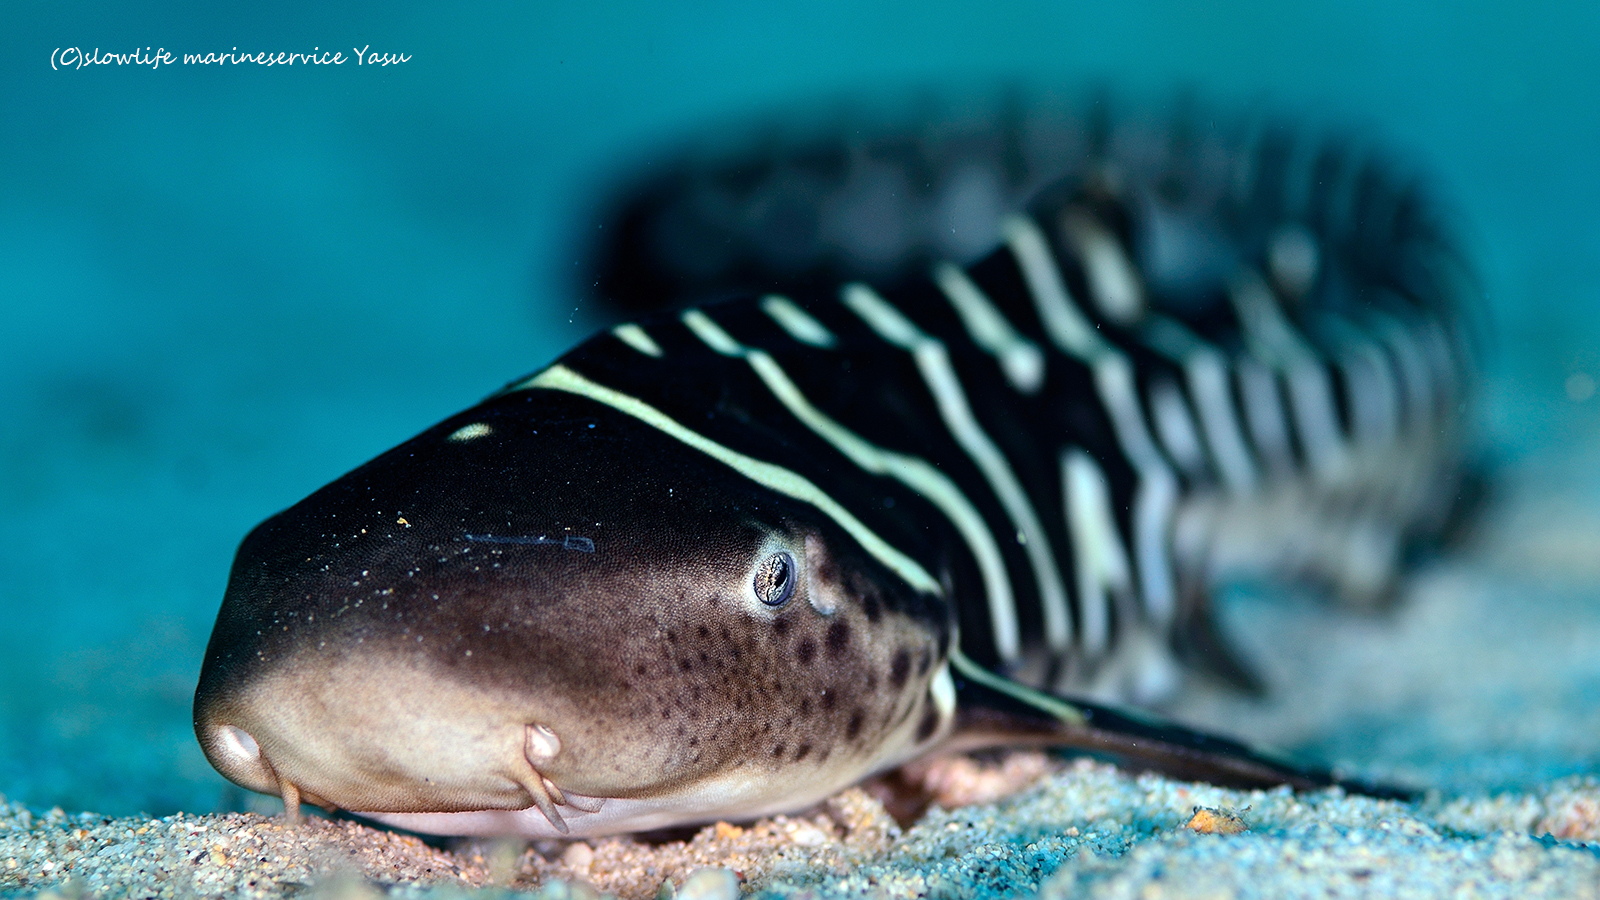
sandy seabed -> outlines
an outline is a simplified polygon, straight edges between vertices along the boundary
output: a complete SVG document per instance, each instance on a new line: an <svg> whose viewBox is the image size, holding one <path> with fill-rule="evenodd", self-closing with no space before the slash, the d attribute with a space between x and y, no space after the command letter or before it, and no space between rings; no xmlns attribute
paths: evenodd
<svg viewBox="0 0 1600 900"><path fill-rule="evenodd" d="M621 838L536 847L506 842L464 842L445 848L352 822L311 819L295 827L256 813L118 820L54 812L41 818L8 806L0 819L0 885L15 894L124 897L329 897L497 895L531 891L545 900L592 900L604 894L635 900L677 895L677 900L729 900L737 894L803 900L812 898L1163 897L1600 897L1600 781L1569 778L1539 790L1488 797L1401 803L1327 793L1239 792L1148 776L1130 777L1103 763L1052 763L1038 783L1003 801L948 810L937 807L904 831L867 792L854 788L808 814L770 819L746 826L710 825L689 840L648 845ZM1214 829L1197 808L1232 817L1245 830ZM979 780L995 770L971 766Z"/></svg>

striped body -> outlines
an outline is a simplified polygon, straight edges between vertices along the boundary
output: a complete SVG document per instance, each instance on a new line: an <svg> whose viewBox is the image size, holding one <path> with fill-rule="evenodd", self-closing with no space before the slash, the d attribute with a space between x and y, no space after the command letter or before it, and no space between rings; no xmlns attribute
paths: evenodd
<svg viewBox="0 0 1600 900"><path fill-rule="evenodd" d="M678 282L663 300L736 291L746 279L781 288L639 318L596 336L546 368L362 467L261 526L242 545L196 696L196 728L212 762L237 782L427 831L595 834L790 810L924 752L1018 741L1126 750L1161 744L1179 764L1253 783L1311 783L1244 748L1123 718L1082 701L1148 702L1170 691L1190 658L1230 671L1211 628L1206 587L1229 572L1318 577L1357 603L1372 603L1390 584L1399 550L1439 529L1458 481L1460 414L1471 370L1458 307L1468 282L1422 198L1366 159L1263 129L1243 141L1121 141L1107 131L1021 212L962 194L957 234L994 236L992 249L947 260L927 241L876 280L836 280L860 268L836 255L795 254L788 269L738 262L697 281L635 261L635 284ZM611 257L627 259L629 239L679 223L710 177L649 197ZM823 216L819 233L865 235ZM745 182L755 195L781 168Z"/></svg>
<svg viewBox="0 0 1600 900"><path fill-rule="evenodd" d="M679 317L612 329L633 354L602 337L562 363L688 418L751 418L768 426L757 434L729 426L729 444L804 472L935 570L958 558L957 613L968 654L1037 686L1130 701L1158 697L1174 673L1161 657L1203 618L1206 588L1228 575L1311 578L1354 606L1374 606L1390 588L1402 550L1439 532L1460 486L1462 412L1473 363L1462 317L1471 279L1418 188L1347 144L1259 124L1235 143L1187 129L1035 118L950 127L918 142L891 135L797 144L711 164L690 159L631 195L597 264L599 284L633 306L741 292L748 296ZM797 410L802 404L910 468L939 470L939 485L888 472ZM927 548L929 520L954 531ZM802 400L773 404L791 378ZM763 381L754 398L730 383ZM707 361L707 351L748 364Z"/></svg>

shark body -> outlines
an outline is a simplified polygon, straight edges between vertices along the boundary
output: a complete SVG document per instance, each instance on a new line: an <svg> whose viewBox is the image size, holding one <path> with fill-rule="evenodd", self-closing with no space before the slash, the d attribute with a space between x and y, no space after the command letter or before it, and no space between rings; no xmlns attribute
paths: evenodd
<svg viewBox="0 0 1600 900"><path fill-rule="evenodd" d="M1471 285L1434 209L1414 184L1341 145L1263 131L1128 147L1102 135L1022 208L989 216L957 260L921 244L924 260L878 281L840 276L838 259L771 276L768 291L732 283L730 299L650 314L611 329L265 521L241 545L196 692L195 729L212 764L239 785L429 833L587 836L791 811L925 753L1019 744L1097 749L1225 784L1332 784L1330 774L1125 710L1160 698L1195 663L1248 682L1211 624L1206 587L1235 570L1320 578L1354 603L1371 603L1389 587L1401 549L1438 531L1461 476L1461 412L1472 374L1461 309ZM717 188L713 170L635 216L618 245L664 230ZM684 280L638 255L620 263L637 285ZM778 165L747 181L730 209L795 176ZM850 195L857 174L846 165L829 195ZM859 222L834 233L870 238ZM997 208L968 198L950 208Z"/></svg>

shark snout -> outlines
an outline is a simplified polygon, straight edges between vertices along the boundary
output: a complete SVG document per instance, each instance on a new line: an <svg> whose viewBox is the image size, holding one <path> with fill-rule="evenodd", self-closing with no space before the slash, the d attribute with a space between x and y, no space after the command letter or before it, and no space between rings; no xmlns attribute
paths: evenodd
<svg viewBox="0 0 1600 900"><path fill-rule="evenodd" d="M386 666L367 658L362 665L317 666L305 661L207 695L195 705L196 732L210 762L229 780L254 791L283 796L286 809L293 816L300 801L361 813L425 813L538 808L559 830L567 795L550 775L571 751L572 741L522 699L489 692L410 666Z"/></svg>

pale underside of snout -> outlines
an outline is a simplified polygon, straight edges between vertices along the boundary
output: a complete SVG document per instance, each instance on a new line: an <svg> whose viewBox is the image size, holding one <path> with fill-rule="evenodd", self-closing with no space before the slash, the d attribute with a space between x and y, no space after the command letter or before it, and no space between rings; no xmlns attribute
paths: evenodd
<svg viewBox="0 0 1600 900"><path fill-rule="evenodd" d="M532 702L511 692L473 687L434 671L427 663L367 647L363 652L327 656L301 655L208 705L197 724L208 759L228 778L252 790L283 795L287 805L299 796L318 804L354 811L412 811L525 808L544 785L529 756L555 756L540 745L558 741L548 729L532 731L541 722Z"/></svg>
<svg viewBox="0 0 1600 900"><path fill-rule="evenodd" d="M436 813L368 813L363 815L385 824L421 833L460 836L494 836L513 835L536 839L582 838L651 830L716 821L744 821L812 806L864 776L857 766L840 766L836 772L807 771L803 780L789 778L764 766L754 765L659 796L644 798L580 798L588 810L569 805L560 809L567 830L561 831L537 808Z"/></svg>

